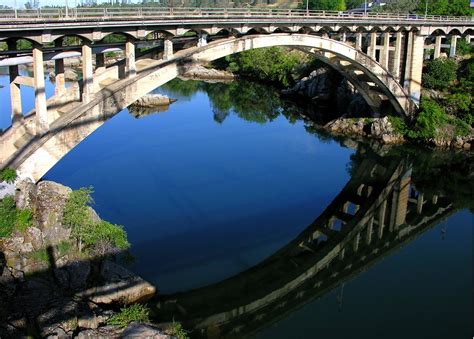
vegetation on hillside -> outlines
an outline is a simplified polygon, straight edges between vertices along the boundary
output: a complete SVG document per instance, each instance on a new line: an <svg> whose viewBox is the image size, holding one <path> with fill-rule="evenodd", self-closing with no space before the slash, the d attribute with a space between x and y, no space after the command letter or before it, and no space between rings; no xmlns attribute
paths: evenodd
<svg viewBox="0 0 474 339"><path fill-rule="evenodd" d="M92 218L92 212L89 205L93 202L91 195L92 193L92 187L87 188L82 188L72 191L69 196L64 207L63 216L63 225L72 229L72 236L77 242L79 252L82 252L84 248L92 254L97 254L102 255L116 249L126 249L130 247L125 230L119 225L115 225L105 221L94 221Z"/></svg>
<svg viewBox="0 0 474 339"><path fill-rule="evenodd" d="M121 309L119 313L113 315L107 322L108 325L117 326L123 328L127 326L132 322L136 322L143 323L149 321L149 310L147 307L140 304L132 304L134 305L127 306Z"/></svg>
<svg viewBox="0 0 474 339"><path fill-rule="evenodd" d="M33 215L31 210L25 209L17 209L14 198L11 196L5 196L0 202L0 238L7 238L11 236L15 231L19 232L23 232L32 225Z"/></svg>

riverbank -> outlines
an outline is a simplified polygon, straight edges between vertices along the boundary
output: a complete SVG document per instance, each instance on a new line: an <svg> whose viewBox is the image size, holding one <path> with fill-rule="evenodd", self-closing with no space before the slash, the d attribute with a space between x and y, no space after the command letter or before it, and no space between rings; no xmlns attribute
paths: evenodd
<svg viewBox="0 0 474 339"><path fill-rule="evenodd" d="M126 258L127 253L117 241L117 227L102 220L91 207L87 207L82 211L78 208L71 212L71 199L78 199L70 188L51 181L42 181L35 185L30 180L23 180L15 183L15 196L3 196L0 200L0 212L2 220L0 224L0 317L0 336L13 337L29 335L45 337L50 336L66 337L81 336L82 331L99 329L98 333L129 334L155 331L155 334L162 334L159 330L151 327L143 328L135 323L129 328L119 328L110 326L110 321L118 313L118 308L147 300L156 293L155 287L124 267L117 259ZM87 217L89 237L94 231L93 225L98 225L97 242L87 242L87 234L80 235L78 245L77 230L66 225L68 219L73 219L78 224L84 210Z"/></svg>

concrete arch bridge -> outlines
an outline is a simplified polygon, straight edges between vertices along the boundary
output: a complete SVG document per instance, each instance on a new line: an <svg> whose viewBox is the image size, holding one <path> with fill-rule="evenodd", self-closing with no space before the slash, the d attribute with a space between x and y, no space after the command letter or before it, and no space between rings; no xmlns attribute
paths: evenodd
<svg viewBox="0 0 474 339"><path fill-rule="evenodd" d="M59 157L50 153L45 154L43 145L58 131L90 111L106 115L116 113L147 93L181 74L185 64L196 62L208 62L224 56L256 48L275 46L289 46L310 52L343 74L357 89L376 113L383 107L391 106L396 113L409 119L416 109L420 97L422 66L425 48L434 48L437 57L447 45L441 43L446 35L451 37L449 52L454 55L457 38L462 37L470 42L474 24L471 18L453 18L405 16L362 16L348 13L284 11L261 11L227 12L207 10L158 13L142 12L138 18L132 11L121 15L76 11L74 16L66 16L59 10L39 13L33 19L29 13L0 12L0 41L6 42L8 50L0 53L0 66L9 66L11 112L1 112L11 116L12 126L1 135L3 141L0 151L0 167L11 166L18 168L21 176L39 180L46 169L34 169L42 159ZM64 58L80 55L82 64L82 80L66 89L64 78ZM45 60L54 60L56 77L55 82L55 95L47 99L45 92ZM31 112L24 113L21 104L21 86L32 86L35 91L35 107ZM124 60L106 67L103 54L112 50L124 50ZM20 75L19 68L20 64L32 64L33 77ZM75 46L64 46L63 40L71 36L79 38L82 42ZM22 39L31 41L32 49L18 50L17 42ZM111 43L104 39L112 34L124 36L124 40L118 43ZM425 45L434 37L434 45ZM137 52L137 48L145 48L145 52Z"/></svg>

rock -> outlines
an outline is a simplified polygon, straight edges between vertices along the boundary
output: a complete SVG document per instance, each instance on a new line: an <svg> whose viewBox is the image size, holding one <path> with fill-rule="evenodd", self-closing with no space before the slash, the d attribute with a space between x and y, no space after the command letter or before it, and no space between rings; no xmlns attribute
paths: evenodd
<svg viewBox="0 0 474 339"><path fill-rule="evenodd" d="M109 260L105 260L102 265L101 276L104 281L103 285L99 286L95 286L80 294L97 304L108 304L116 302L124 304L128 304L149 299L156 293L155 287L141 278L121 266L116 264Z"/></svg>
<svg viewBox="0 0 474 339"><path fill-rule="evenodd" d="M31 181L32 180L28 178L20 181L16 184L16 192L15 196L16 206L21 209L28 209L32 210L36 202L36 185Z"/></svg>
<svg viewBox="0 0 474 339"><path fill-rule="evenodd" d="M378 138L382 138L383 135L392 134L394 133L394 130L388 118L389 117L383 117L385 118L374 119L371 125L370 132L371 130L371 135Z"/></svg>
<svg viewBox="0 0 474 339"><path fill-rule="evenodd" d="M15 185L13 184L8 183L4 182L0 182L0 199L2 199L6 196L11 196L15 195Z"/></svg>
<svg viewBox="0 0 474 339"><path fill-rule="evenodd" d="M144 107L154 107L159 106L168 105L176 101L176 100L170 98L164 95L158 94L149 94L140 98L133 103L133 106Z"/></svg>
<svg viewBox="0 0 474 339"><path fill-rule="evenodd" d="M37 250L43 247L43 235L40 229L36 227L32 226L26 230L25 235L25 241L31 243L34 249Z"/></svg>
<svg viewBox="0 0 474 339"><path fill-rule="evenodd" d="M122 332L122 337L127 338L148 338L163 339L172 338L169 336L164 334L157 328L146 324L138 323L132 323Z"/></svg>
<svg viewBox="0 0 474 339"><path fill-rule="evenodd" d="M42 181L37 186L36 218L38 222L39 226L43 233L43 242L53 245L57 244L62 241L69 239L71 230L63 227L61 223L64 205L69 195L72 190L65 186L49 181Z"/></svg>
<svg viewBox="0 0 474 339"><path fill-rule="evenodd" d="M65 81L76 81L79 79L78 75L74 70L70 69L66 69L64 72L64 77ZM55 80L56 76L55 72L54 71L50 71L48 75L50 80L53 81Z"/></svg>
<svg viewBox="0 0 474 339"><path fill-rule="evenodd" d="M232 80L236 77L234 74L226 71L210 68L207 68L200 64L193 63L193 64L183 66L182 76L188 78L210 80Z"/></svg>
<svg viewBox="0 0 474 339"><path fill-rule="evenodd" d="M137 323L133 323L129 324L127 328L123 329L118 328L110 326L103 327L96 329L90 329L79 332L77 336L78 339L115 338L144 338L165 339L169 339L174 338L161 332L160 329L153 326L147 324Z"/></svg>

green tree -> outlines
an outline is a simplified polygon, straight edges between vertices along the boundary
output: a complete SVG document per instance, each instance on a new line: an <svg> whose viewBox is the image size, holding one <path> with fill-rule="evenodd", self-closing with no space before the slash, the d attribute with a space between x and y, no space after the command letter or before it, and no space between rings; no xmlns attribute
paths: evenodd
<svg viewBox="0 0 474 339"><path fill-rule="evenodd" d="M72 235L77 241L79 252L82 252L83 239L88 236L89 231L92 225L92 221L89 210L89 204L93 202L91 195L93 191L91 186L87 188L81 188L71 192L65 204L63 212L63 224L64 226L72 229Z"/></svg>
<svg viewBox="0 0 474 339"><path fill-rule="evenodd" d="M457 66L456 62L450 59L444 59L440 58L428 62L423 73L423 86L427 88L435 89L439 90L443 90L450 86L455 79L456 81L456 76Z"/></svg>
<svg viewBox="0 0 474 339"><path fill-rule="evenodd" d="M307 0L309 1L308 5L309 9L314 10L323 10L338 11L342 11L346 10L346 1L344 0ZM305 1L300 7L302 7L306 6L306 5Z"/></svg>

